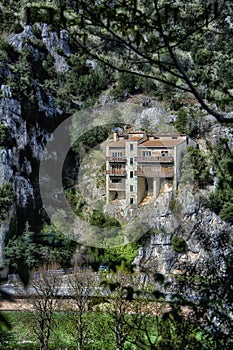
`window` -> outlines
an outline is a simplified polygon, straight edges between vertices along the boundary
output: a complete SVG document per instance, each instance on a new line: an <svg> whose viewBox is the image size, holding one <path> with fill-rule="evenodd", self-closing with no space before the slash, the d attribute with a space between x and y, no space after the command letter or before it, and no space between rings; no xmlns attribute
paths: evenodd
<svg viewBox="0 0 233 350"><path fill-rule="evenodd" d="M134 145L132 144L130 144L130 151L133 151L134 147Z"/></svg>
<svg viewBox="0 0 233 350"><path fill-rule="evenodd" d="M122 179L114 179L114 178L110 181L113 183L122 183Z"/></svg>
<svg viewBox="0 0 233 350"><path fill-rule="evenodd" d="M142 151L142 157L151 157L151 151Z"/></svg>
<svg viewBox="0 0 233 350"><path fill-rule="evenodd" d="M112 152L112 157L118 158L122 157L122 152Z"/></svg>
<svg viewBox="0 0 233 350"><path fill-rule="evenodd" d="M130 198L130 204L133 204L133 198Z"/></svg>
<svg viewBox="0 0 233 350"><path fill-rule="evenodd" d="M161 156L164 157L168 157L168 151L161 151Z"/></svg>
<svg viewBox="0 0 233 350"><path fill-rule="evenodd" d="M133 165L133 158L130 158L130 165Z"/></svg>
<svg viewBox="0 0 233 350"><path fill-rule="evenodd" d="M133 175L133 171L130 171L130 178L133 178L134 174Z"/></svg>
<svg viewBox="0 0 233 350"><path fill-rule="evenodd" d="M130 185L130 192L133 192L133 185Z"/></svg>

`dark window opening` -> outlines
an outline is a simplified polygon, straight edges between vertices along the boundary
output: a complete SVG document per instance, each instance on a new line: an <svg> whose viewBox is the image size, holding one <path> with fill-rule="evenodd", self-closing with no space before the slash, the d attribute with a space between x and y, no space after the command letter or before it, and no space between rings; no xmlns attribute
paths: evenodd
<svg viewBox="0 0 233 350"><path fill-rule="evenodd" d="M161 156L164 157L168 157L168 151L161 151Z"/></svg>
<svg viewBox="0 0 233 350"><path fill-rule="evenodd" d="M133 185L130 185L130 192L133 192Z"/></svg>
<svg viewBox="0 0 233 350"><path fill-rule="evenodd" d="M133 158L130 158L130 165L133 165Z"/></svg>
<svg viewBox="0 0 233 350"><path fill-rule="evenodd" d="M133 198L130 198L130 204L133 204Z"/></svg>
<svg viewBox="0 0 233 350"><path fill-rule="evenodd" d="M135 145L131 144L130 145L130 151L133 151L133 146Z"/></svg>
<svg viewBox="0 0 233 350"><path fill-rule="evenodd" d="M130 178L133 178L133 171L130 171Z"/></svg>
<svg viewBox="0 0 233 350"><path fill-rule="evenodd" d="M114 183L122 183L122 179L112 179L111 182Z"/></svg>
<svg viewBox="0 0 233 350"><path fill-rule="evenodd" d="M122 152L112 152L112 157L117 158L121 158L122 156Z"/></svg>
<svg viewBox="0 0 233 350"><path fill-rule="evenodd" d="M142 151L142 157L151 157L151 151Z"/></svg>

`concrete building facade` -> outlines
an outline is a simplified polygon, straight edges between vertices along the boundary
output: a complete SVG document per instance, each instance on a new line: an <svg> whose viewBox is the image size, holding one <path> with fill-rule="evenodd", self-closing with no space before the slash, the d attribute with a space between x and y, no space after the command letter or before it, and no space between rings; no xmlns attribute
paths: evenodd
<svg viewBox="0 0 233 350"><path fill-rule="evenodd" d="M157 198L162 182L170 180L173 184L174 191L177 187L180 175L182 155L183 155L189 142L187 135L157 135L155 134L151 135L143 131L135 131L127 131L115 132L113 135L113 140L109 142L106 148L106 198L107 204L116 200L125 200L125 205L139 205L145 197L149 195Z"/></svg>

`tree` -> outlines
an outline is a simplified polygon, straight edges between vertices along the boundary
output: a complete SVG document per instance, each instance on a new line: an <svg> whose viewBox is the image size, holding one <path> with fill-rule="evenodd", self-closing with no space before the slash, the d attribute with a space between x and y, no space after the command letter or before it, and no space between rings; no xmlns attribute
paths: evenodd
<svg viewBox="0 0 233 350"><path fill-rule="evenodd" d="M85 270L77 271L73 274L71 274L68 280L68 285L71 292L72 297L68 311L69 318L72 322L69 330L72 335L77 341L77 349L82 350L86 348L88 341L90 337L90 332L91 326L88 318L87 317L87 312L89 309L92 302L93 295L93 291L95 286L95 277L93 272L88 269L83 269Z"/></svg>
<svg viewBox="0 0 233 350"><path fill-rule="evenodd" d="M49 342L53 328L55 325L53 316L56 311L58 307L59 287L62 284L58 276L51 276L44 273L37 278L35 278L31 281L30 286L33 294L29 297L35 313L32 314L32 330L40 344L40 350L48 350Z"/></svg>
<svg viewBox="0 0 233 350"><path fill-rule="evenodd" d="M0 314L0 346L3 346L7 344L11 338L10 329L11 331L11 326L6 317L1 313ZM1 288L1 285L6 282L5 278L2 278L0 275L0 299L1 301L5 300L13 302L14 301L9 293L8 293ZM1 268L0 271L1 273Z"/></svg>
<svg viewBox="0 0 233 350"><path fill-rule="evenodd" d="M104 288L105 292L106 304L105 311L109 314L110 318L108 323L110 329L114 336L115 346L117 350L121 350L125 349L126 344L130 339L131 333L134 328L138 314L137 311L137 303L134 303L135 291L138 280L131 274L122 271L118 271L117 273L108 274L108 276L103 279L102 284Z"/></svg>
<svg viewBox="0 0 233 350"><path fill-rule="evenodd" d="M34 237L34 232L31 231L27 222L25 228L21 236L13 236L7 243L5 250L5 264L10 266L17 270L17 272L21 273L21 271L25 269L27 271L40 264L40 257L38 253L37 246L33 241Z"/></svg>
<svg viewBox="0 0 233 350"><path fill-rule="evenodd" d="M58 229L53 225L45 225L43 229L40 234L38 234L34 237L34 241L37 245L38 249L40 255L41 263L47 264L47 266L54 263L66 268L71 266L71 259L75 249L76 243L69 238L68 234L64 234Z"/></svg>
<svg viewBox="0 0 233 350"><path fill-rule="evenodd" d="M232 118L225 117L224 113L212 108L206 100L206 98L217 103L225 98L230 101L230 90L232 85L232 75L226 79L227 73L226 67L232 67L232 52L229 48L233 28L231 20L233 2L222 0L196 1L170 0L141 1L133 0L128 1L122 0L113 1L101 0L97 1L55 1L51 4L40 7L40 1L27 5L27 11L33 13L33 21L37 21L43 17L48 19L48 13L53 14L50 18L50 23L57 29L64 28L68 30L73 40L81 50L100 62L122 73L127 73L153 80L163 85L173 87L173 91L182 91L193 95L203 109L213 116L220 122L232 123ZM114 59L111 52L115 52ZM219 59L222 64L219 68Z"/></svg>
<svg viewBox="0 0 233 350"><path fill-rule="evenodd" d="M214 165L214 168L216 184L214 192L211 193L209 199L209 204L210 208L224 220L231 222L233 221L233 164L233 155L228 143L228 139L220 139L217 144L213 146L208 142L208 146L211 153L212 161Z"/></svg>

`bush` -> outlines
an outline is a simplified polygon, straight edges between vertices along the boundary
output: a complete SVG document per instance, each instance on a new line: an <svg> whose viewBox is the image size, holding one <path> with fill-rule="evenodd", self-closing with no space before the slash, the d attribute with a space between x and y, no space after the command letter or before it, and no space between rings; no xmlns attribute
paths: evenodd
<svg viewBox="0 0 233 350"><path fill-rule="evenodd" d="M186 243L184 239L182 237L178 236L173 236L172 239L172 249L176 252L180 253L185 252L186 248Z"/></svg>
<svg viewBox="0 0 233 350"><path fill-rule="evenodd" d="M90 219L90 224L97 227L107 228L116 227L120 227L120 225L119 221L114 218L109 216L110 215L105 214L98 210L94 210L92 215Z"/></svg>
<svg viewBox="0 0 233 350"><path fill-rule="evenodd" d="M114 246L109 248L104 249L104 250L99 252L99 254L96 258L97 262L108 266L111 270L115 270L118 268L125 270L129 270L133 267L131 265L134 259L137 255L138 254L138 250L140 246L139 242L135 241L130 243L123 245ZM111 238L107 240L110 246L111 243L116 244L118 237L112 239Z"/></svg>
<svg viewBox="0 0 233 350"><path fill-rule="evenodd" d="M229 221L233 221L233 159L232 154L229 148L227 139L221 139L215 147L209 146L211 150L211 154L215 165L216 172L217 184L214 192L210 195L208 204L211 210L215 212L222 220Z"/></svg>
<svg viewBox="0 0 233 350"><path fill-rule="evenodd" d="M207 186L213 184L213 177L210 173L210 167L211 165L209 157L199 149L192 146L186 148L188 152L184 155L182 163L182 173L180 181L183 183L193 183L200 188L204 189Z"/></svg>
<svg viewBox="0 0 233 350"><path fill-rule="evenodd" d="M13 191L13 189L11 183L7 183L9 182L5 183L1 186L0 187L0 221L5 219L8 211L13 203L14 196Z"/></svg>
<svg viewBox="0 0 233 350"><path fill-rule="evenodd" d="M7 141L8 130L6 126L4 124L0 123L0 147L4 147L5 145L6 139Z"/></svg>

